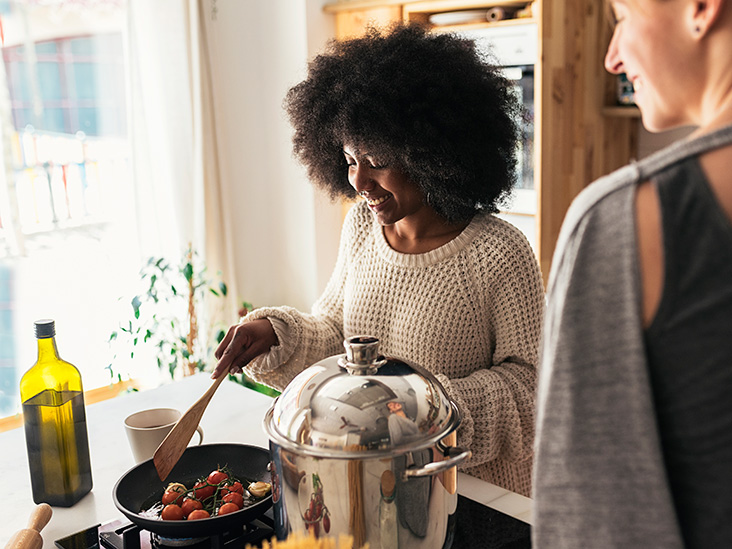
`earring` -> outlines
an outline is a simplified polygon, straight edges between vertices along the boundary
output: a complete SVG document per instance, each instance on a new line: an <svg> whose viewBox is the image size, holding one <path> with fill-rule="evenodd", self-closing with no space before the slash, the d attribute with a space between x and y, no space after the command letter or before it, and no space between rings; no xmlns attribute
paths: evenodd
<svg viewBox="0 0 732 549"><path fill-rule="evenodd" d="M695 34L699 34L701 30L699 26L698 25L694 27L694 32Z"/></svg>

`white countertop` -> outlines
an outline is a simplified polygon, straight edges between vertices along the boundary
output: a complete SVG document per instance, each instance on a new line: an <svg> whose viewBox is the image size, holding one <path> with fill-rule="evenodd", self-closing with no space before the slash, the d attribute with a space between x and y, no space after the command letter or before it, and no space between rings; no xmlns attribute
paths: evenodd
<svg viewBox="0 0 732 549"><path fill-rule="evenodd" d="M200 374L153 390L125 395L114 399L87 406L87 420L94 487L91 492L71 508L54 507L51 520L41 533L44 540L44 549L55 548L54 541L94 525L123 517L112 501L112 493L115 483L135 465L122 422L127 415L146 408L171 407L184 411L203 394L212 382L206 374ZM268 439L262 427L262 419L272 403L271 398L226 380L217 391L207 408L201 421L204 434L204 443L225 442L238 442L268 448ZM28 519L35 505L32 499L24 433L22 427L0 434L0 468L3 488L0 500L0 547L4 547L9 539L16 531L26 527ZM459 474L458 491L464 496L531 524L531 499L463 474Z"/></svg>

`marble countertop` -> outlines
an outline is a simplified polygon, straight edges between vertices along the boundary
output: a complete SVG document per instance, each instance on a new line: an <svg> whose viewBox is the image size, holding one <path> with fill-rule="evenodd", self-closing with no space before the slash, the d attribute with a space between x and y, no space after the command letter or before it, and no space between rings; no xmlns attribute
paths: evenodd
<svg viewBox="0 0 732 549"><path fill-rule="evenodd" d="M54 541L98 523L103 523L122 516L112 500L113 485L135 464L125 433L123 421L127 415L146 408L169 407L185 410L202 395L212 382L207 375L201 374L145 392L132 393L110 400L87 406L87 419L94 486L91 492L71 508L54 507L51 520L41 533L44 540L44 549L55 548ZM262 427L262 419L272 403L271 398L232 382L224 381L212 399L201 421L205 443L224 442L238 442L268 448L268 439ZM21 427L0 434L0 469L3 473L3 496L0 500L0 547L4 547L13 534L26 526L35 504L32 499L24 433ZM531 500L527 498L461 473L458 482L458 491L461 495L531 524Z"/></svg>

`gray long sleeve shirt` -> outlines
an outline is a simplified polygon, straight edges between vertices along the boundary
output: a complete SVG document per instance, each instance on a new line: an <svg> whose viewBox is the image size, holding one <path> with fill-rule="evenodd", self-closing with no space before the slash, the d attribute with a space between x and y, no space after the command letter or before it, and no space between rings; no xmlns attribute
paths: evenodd
<svg viewBox="0 0 732 549"><path fill-rule="evenodd" d="M652 178L674 163L732 141L732 126L696 139L679 142L638 163L631 164L592 184L576 198L566 217L558 241L548 285L548 309L546 314L538 388L536 452L533 495L535 502L533 542L534 548L653 548L676 549L684 546L668 481L656 419L640 314L641 293L635 230L634 197L637 184Z"/></svg>

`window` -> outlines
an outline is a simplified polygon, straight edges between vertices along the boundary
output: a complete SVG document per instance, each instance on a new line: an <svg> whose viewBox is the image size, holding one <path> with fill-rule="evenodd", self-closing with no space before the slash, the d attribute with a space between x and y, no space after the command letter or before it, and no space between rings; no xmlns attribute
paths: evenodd
<svg viewBox="0 0 732 549"><path fill-rule="evenodd" d="M141 261L135 223L135 206L127 129L125 36L126 6L124 0L95 0L82 3L60 0L53 2L0 2L4 36L0 82L0 113L2 156L0 162L0 417L17 413L20 408L18 389L20 377L37 359L33 321L43 317L56 319L59 354L80 369L86 390L109 384L110 350L107 341L129 303L120 302L119 297L131 295L137 283ZM156 367L141 363L150 373L158 374Z"/></svg>
<svg viewBox="0 0 732 549"><path fill-rule="evenodd" d="M13 123L17 132L30 126L39 131L72 135L82 132L88 136L106 136L111 135L122 137L126 136L125 73L122 32L95 35L59 38L37 42L33 45L34 53L29 53L25 45L10 46L3 49L3 53L11 102ZM33 108L39 99L41 109Z"/></svg>

